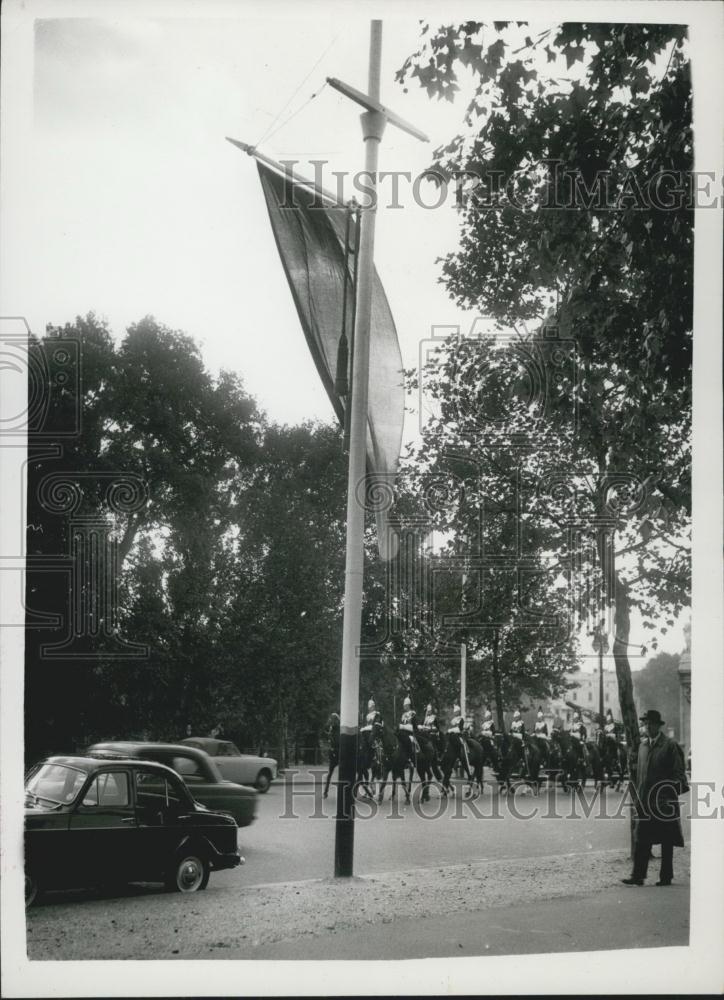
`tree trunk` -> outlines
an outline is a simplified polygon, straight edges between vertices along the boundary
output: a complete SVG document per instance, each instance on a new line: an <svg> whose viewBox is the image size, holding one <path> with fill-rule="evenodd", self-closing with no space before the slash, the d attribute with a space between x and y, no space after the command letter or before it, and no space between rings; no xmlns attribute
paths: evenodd
<svg viewBox="0 0 724 1000"><path fill-rule="evenodd" d="M613 655L616 669L620 708L629 748L630 760L632 775L635 770L639 744L639 727L634 698L632 677L628 654L628 642L630 635L630 600L627 586L616 573L614 580L614 632Z"/></svg>
<svg viewBox="0 0 724 1000"><path fill-rule="evenodd" d="M639 744L639 727L633 692L633 685L628 653L628 648L630 633L630 612L631 604L628 586L621 578L616 569L615 544L615 530L612 526L610 531L600 529L597 533L597 546L602 578L602 593L607 606L614 605L614 629L613 654L616 670L620 709L629 749L630 772L634 777Z"/></svg>
<svg viewBox="0 0 724 1000"><path fill-rule="evenodd" d="M493 677L496 708L498 719L498 728L501 733L505 733L504 710L502 692L502 686L499 667L499 630L494 630L492 649L493 653L492 662Z"/></svg>

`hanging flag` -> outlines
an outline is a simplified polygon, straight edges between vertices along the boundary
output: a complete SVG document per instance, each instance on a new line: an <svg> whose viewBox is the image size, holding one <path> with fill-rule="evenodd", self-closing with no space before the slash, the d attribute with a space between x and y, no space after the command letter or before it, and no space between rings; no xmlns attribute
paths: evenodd
<svg viewBox="0 0 724 1000"><path fill-rule="evenodd" d="M354 303L354 225L350 226L349 207L321 206L319 195L257 162L261 182L277 246L310 351L335 413L343 426L352 378L344 379L345 369L352 359ZM369 363L367 466L371 481L393 486L399 460L404 416L404 392L402 359L395 326L383 287L375 270L372 300ZM386 559L393 558L397 547L389 537L385 511L377 513L378 542L381 556Z"/></svg>

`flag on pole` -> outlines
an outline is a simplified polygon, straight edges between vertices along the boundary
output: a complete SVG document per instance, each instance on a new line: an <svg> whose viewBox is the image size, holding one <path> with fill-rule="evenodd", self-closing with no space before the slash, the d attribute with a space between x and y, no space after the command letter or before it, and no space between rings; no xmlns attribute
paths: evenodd
<svg viewBox="0 0 724 1000"><path fill-rule="evenodd" d="M343 426L349 401L345 383L351 388L352 379L343 377L352 357L354 299L355 225L350 226L349 206L324 204L316 192L257 162L261 182L277 246L308 346L335 413ZM393 486L399 460L404 416L404 392L402 359L395 325L383 287L375 270L371 315L367 447L367 469L372 481ZM389 536L385 510L377 513L378 544L383 559L393 558L397 547Z"/></svg>

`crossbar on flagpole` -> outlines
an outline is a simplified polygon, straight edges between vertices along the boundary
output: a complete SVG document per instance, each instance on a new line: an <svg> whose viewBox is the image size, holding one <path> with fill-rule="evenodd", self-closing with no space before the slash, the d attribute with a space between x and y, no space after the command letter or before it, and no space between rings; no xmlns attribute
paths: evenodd
<svg viewBox="0 0 724 1000"><path fill-rule="evenodd" d="M336 78L327 77L327 82L331 87L362 106L368 111L381 113L390 124L420 140L426 142L430 141L427 135L380 103L377 99L358 90Z"/></svg>

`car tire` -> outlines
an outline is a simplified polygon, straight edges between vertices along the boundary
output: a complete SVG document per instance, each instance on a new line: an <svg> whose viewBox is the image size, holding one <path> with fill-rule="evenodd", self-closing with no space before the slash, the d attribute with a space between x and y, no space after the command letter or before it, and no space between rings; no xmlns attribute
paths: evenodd
<svg viewBox="0 0 724 1000"><path fill-rule="evenodd" d="M30 873L25 873L25 908L30 908L37 899L39 894L39 888L38 881L34 874Z"/></svg>
<svg viewBox="0 0 724 1000"><path fill-rule="evenodd" d="M270 786L272 778L271 772L267 768L260 770L255 783L255 788L262 794L267 792Z"/></svg>
<svg viewBox="0 0 724 1000"><path fill-rule="evenodd" d="M205 858L200 853L193 850L188 850L178 854L166 880L166 885L169 890L184 893L191 893L205 889L208 884L210 873L209 865Z"/></svg>

